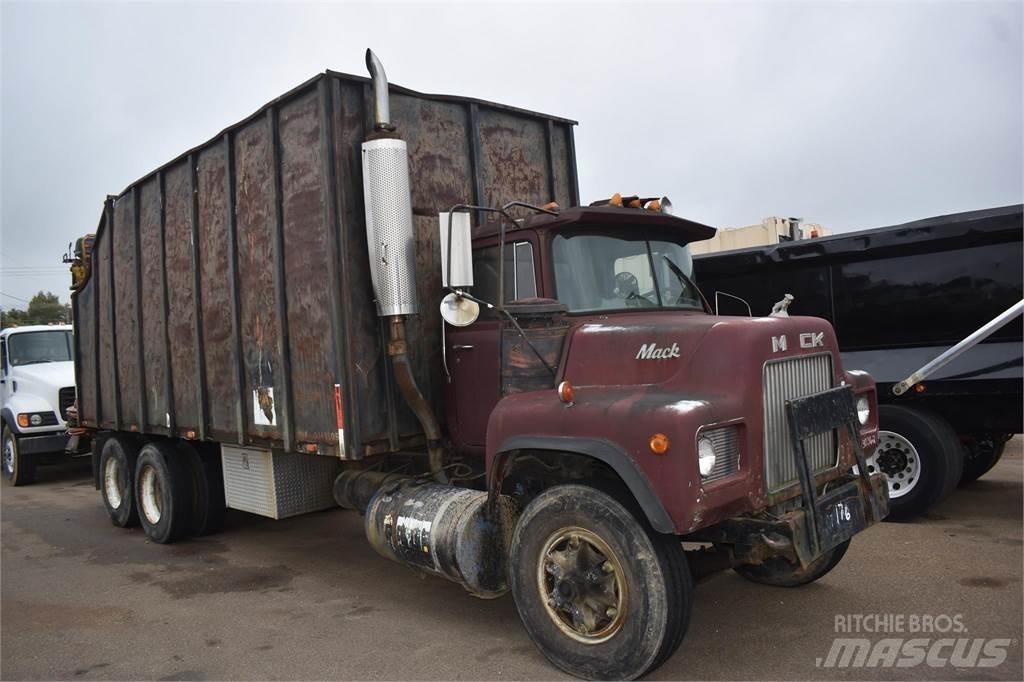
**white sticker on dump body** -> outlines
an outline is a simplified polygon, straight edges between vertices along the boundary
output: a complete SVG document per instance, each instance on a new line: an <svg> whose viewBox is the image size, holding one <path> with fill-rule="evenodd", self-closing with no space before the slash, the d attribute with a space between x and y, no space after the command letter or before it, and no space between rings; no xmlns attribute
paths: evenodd
<svg viewBox="0 0 1024 682"><path fill-rule="evenodd" d="M274 400L274 391L273 387L259 387L253 390L253 414L254 424L262 426L272 426L276 425L276 406Z"/></svg>

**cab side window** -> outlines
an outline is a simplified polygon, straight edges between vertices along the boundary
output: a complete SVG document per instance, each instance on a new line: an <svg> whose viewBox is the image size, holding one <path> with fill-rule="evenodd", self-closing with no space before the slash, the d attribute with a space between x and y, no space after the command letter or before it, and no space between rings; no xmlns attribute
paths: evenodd
<svg viewBox="0 0 1024 682"><path fill-rule="evenodd" d="M505 244L504 282L505 302L536 297L537 291L534 254L532 244L526 241ZM498 297L498 246L478 250L474 252L473 268L474 284L472 291L474 296L487 302L496 304ZM481 314L482 319L498 319L495 311L482 307Z"/></svg>

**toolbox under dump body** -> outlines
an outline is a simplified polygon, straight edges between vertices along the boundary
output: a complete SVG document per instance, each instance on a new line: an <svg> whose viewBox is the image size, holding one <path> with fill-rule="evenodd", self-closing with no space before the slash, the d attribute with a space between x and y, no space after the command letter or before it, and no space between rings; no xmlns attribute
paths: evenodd
<svg viewBox="0 0 1024 682"><path fill-rule="evenodd" d="M151 173L107 201L98 228L89 278L73 296L78 397L82 426L296 450L353 459L422 442L421 427L395 389L369 276L360 151L374 121L370 80L329 71L310 80L208 141ZM408 321L415 377L436 412L440 410L441 322L437 306L441 293L437 214L471 197L475 204L499 205L512 199L579 204L572 121L472 99L422 94L391 86L392 117L408 143L417 258L416 269L420 313Z"/></svg>

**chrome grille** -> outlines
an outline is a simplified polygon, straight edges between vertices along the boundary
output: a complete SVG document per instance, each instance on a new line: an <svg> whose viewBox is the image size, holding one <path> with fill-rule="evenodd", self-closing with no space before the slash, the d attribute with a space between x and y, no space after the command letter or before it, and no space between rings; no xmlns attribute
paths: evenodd
<svg viewBox="0 0 1024 682"><path fill-rule="evenodd" d="M766 362L764 366L763 377L764 421L764 458L767 489L773 492L797 481L798 477L793 446L790 440L785 401L789 399L810 395L832 388L832 357L830 353L820 353ZM804 442L811 470L817 472L834 466L838 462L834 432L813 436Z"/></svg>
<svg viewBox="0 0 1024 682"><path fill-rule="evenodd" d="M737 471L739 455L738 442L738 429L733 425L700 431L699 438L706 437L712 441L716 454L714 467L708 476L701 479L704 484L721 479Z"/></svg>

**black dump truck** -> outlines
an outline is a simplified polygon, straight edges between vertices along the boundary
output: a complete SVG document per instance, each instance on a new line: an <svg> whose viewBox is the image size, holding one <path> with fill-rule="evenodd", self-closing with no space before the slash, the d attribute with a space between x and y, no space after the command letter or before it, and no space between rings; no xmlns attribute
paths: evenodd
<svg viewBox="0 0 1024 682"><path fill-rule="evenodd" d="M910 223L826 237L705 255L694 259L697 283L710 300L719 292L741 298L717 296L723 313L746 314L766 315L788 294L793 295L787 313L827 318L837 330L844 367L868 371L877 382L880 407L880 443L868 465L889 475L892 518L918 515L960 485L975 481L997 463L1010 436L1022 432L1022 325L1019 315L921 382L897 396L900 382L1022 300L1022 205L1017 205L923 219Z"/></svg>

